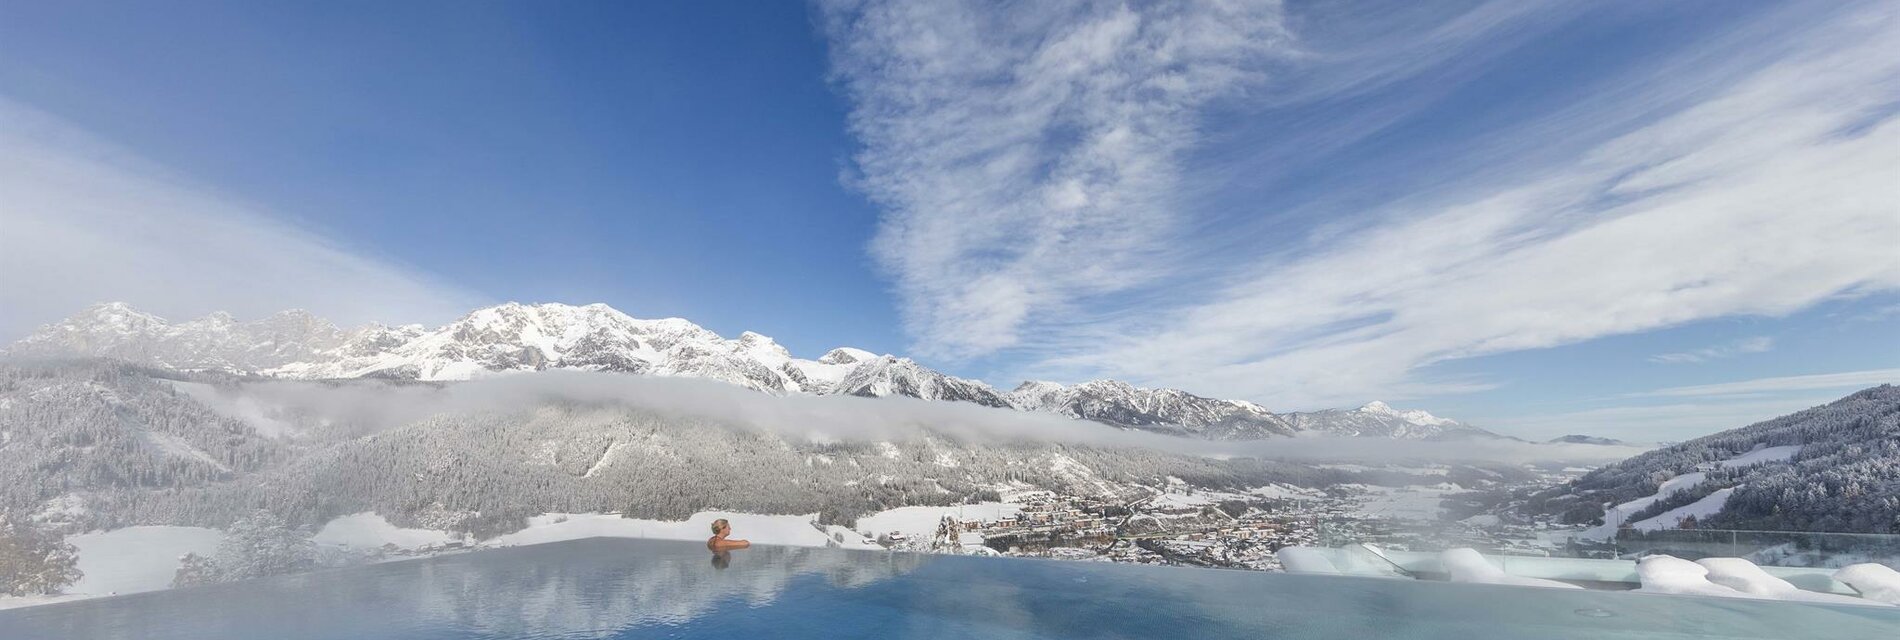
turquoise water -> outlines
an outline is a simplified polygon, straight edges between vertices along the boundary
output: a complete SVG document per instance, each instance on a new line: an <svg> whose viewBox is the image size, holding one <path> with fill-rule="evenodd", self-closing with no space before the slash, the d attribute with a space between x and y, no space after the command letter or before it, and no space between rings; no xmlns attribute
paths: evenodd
<svg viewBox="0 0 1900 640"><path fill-rule="evenodd" d="M1329 639L1397 638L1500 639L1592 638L1900 638L1900 610L1682 597L1088 563L769 547L739 550L719 563L697 542L594 539L464 554L210 587L184 589L0 611L0 638L304 639L331 638L1248 638Z"/></svg>

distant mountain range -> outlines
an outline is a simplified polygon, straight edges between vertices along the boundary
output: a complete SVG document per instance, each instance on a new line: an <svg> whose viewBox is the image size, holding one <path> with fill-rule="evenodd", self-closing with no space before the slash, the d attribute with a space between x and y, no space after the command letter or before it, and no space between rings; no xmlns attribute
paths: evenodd
<svg viewBox="0 0 1900 640"><path fill-rule="evenodd" d="M772 394L899 396L1055 413L1131 429L1210 439L1254 439L1308 434L1423 439L1491 437L1495 434L1420 410L1398 410L1376 401L1357 409L1277 414L1251 402L1202 397L1181 390L1140 388L1112 379L1068 385L1032 380L1005 394L982 382L946 375L906 358L838 347L813 360L797 358L770 337L748 331L731 340L683 319L638 320L606 305L506 304L478 309L443 327L370 325L346 330L302 310L285 311L261 320L240 322L224 312L177 324L119 303L105 303L44 327L8 348L6 355L30 358L102 357L179 371L211 371L294 379L386 378L416 380L459 380L489 373L565 369L712 379Z"/></svg>
<svg viewBox="0 0 1900 640"><path fill-rule="evenodd" d="M1580 444L1610 446L1628 446L1632 444L1625 441L1612 438L1573 434L1557 437L1545 442L1552 444Z"/></svg>

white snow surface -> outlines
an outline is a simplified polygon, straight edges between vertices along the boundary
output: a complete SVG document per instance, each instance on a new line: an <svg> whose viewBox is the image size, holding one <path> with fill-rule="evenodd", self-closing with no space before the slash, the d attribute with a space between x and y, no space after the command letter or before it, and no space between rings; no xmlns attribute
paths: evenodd
<svg viewBox="0 0 1900 640"><path fill-rule="evenodd" d="M381 516L369 511L336 518L325 524L312 538L316 543L368 549L379 548L386 544L393 544L400 548L413 549L431 545L438 545L461 539L448 532L426 529L401 528L391 524Z"/></svg>
<svg viewBox="0 0 1900 640"><path fill-rule="evenodd" d="M1680 475L1663 482L1655 494L1616 505L1606 510L1603 524L1586 530L1577 535L1582 538L1603 540L1613 538L1617 530L1628 517L1656 502L1677 492L1692 488L1700 484L1706 478L1703 472L1693 472Z"/></svg>
<svg viewBox="0 0 1900 640"><path fill-rule="evenodd" d="M1802 445L1786 445L1760 448L1721 462L1717 465L1724 469L1736 468L1771 462L1784 462L1790 459L1801 450Z"/></svg>
<svg viewBox="0 0 1900 640"><path fill-rule="evenodd" d="M83 573L82 579L66 591L71 594L93 596L141 592L168 588L179 565L179 558L189 552L208 556L215 552L224 535L220 530L197 527L163 526L136 526L115 530L71 535L65 539L78 549L78 567Z"/></svg>
<svg viewBox="0 0 1900 640"><path fill-rule="evenodd" d="M1874 563L1862 563L1841 568L1832 575L1835 580L1848 585L1860 593L1863 598L1890 604L1900 605L1900 572L1885 565Z"/></svg>
<svg viewBox="0 0 1900 640"><path fill-rule="evenodd" d="M1466 548L1448 549L1440 554L1440 563L1449 575L1452 582L1457 582L1553 588L1582 589L1580 586L1553 580L1512 575L1495 566L1474 549Z"/></svg>
<svg viewBox="0 0 1900 640"><path fill-rule="evenodd" d="M1708 581L1746 593L1780 600L1840 604L1867 605L1883 605L1881 602L1840 594L1805 591L1782 579L1768 573L1753 563L1743 558L1705 558L1695 562L1708 570Z"/></svg>
<svg viewBox="0 0 1900 640"><path fill-rule="evenodd" d="M910 536L928 536L934 534L943 515L951 515L962 521L997 521L1015 517L1021 510L1020 505L1000 502L983 502L976 504L938 507L926 506L913 506L890 509L859 518L852 529L869 534L873 538L884 533L898 532ZM974 535L964 535L964 540L972 539Z"/></svg>
<svg viewBox="0 0 1900 640"><path fill-rule="evenodd" d="M1693 503L1672 509L1633 524L1633 528L1642 531L1650 531L1679 528L1681 521L1692 516L1701 521L1720 512L1735 488L1731 487L1715 491Z"/></svg>
<svg viewBox="0 0 1900 640"><path fill-rule="evenodd" d="M1767 599L1767 597L1744 592L1708 580L1709 569L1697 563L1666 555L1652 555L1639 560L1637 572L1642 585L1634 592L1755 599Z"/></svg>
<svg viewBox="0 0 1900 640"><path fill-rule="evenodd" d="M1435 416L1423 410L1397 410L1382 401L1373 401L1359 408L1361 412L1391 416L1415 425L1426 426L1447 426L1459 424L1456 421Z"/></svg>

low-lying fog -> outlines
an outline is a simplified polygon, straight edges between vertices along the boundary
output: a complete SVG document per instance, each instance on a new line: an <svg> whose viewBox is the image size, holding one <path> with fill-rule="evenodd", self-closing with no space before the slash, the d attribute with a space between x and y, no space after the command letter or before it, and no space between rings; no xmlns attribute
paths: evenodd
<svg viewBox="0 0 1900 640"><path fill-rule="evenodd" d="M444 413L518 411L551 404L618 406L714 420L734 428L758 430L815 441L901 441L927 435L977 443L1046 442L1101 447L1142 448L1207 457L1244 457L1341 462L1461 462L1602 464L1642 452L1639 447L1530 443L1503 439L1436 442L1379 438L1306 437L1243 441L1209 441L1132 430L1051 414L993 408L967 403L926 401L903 397L775 396L718 382L695 379L565 371L499 375L453 383L400 383L366 380L333 382L251 381L215 386L184 382L178 386L220 411L273 431L272 417L300 413L373 431L394 427Z"/></svg>

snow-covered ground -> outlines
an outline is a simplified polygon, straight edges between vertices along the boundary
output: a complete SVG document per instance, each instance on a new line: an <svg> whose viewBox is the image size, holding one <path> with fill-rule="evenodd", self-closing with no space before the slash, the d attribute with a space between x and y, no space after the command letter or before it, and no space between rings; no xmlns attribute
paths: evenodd
<svg viewBox="0 0 1900 640"><path fill-rule="evenodd" d="M365 512L337 518L326 524L312 538L319 544L365 549L379 548L387 544L393 544L401 548L410 549L462 540L460 536L437 530L401 528L391 524L383 517L374 513Z"/></svg>
<svg viewBox="0 0 1900 640"><path fill-rule="evenodd" d="M1699 520L1708 518L1721 511L1734 488L1719 489L1692 503L1666 511L1653 517L1636 522L1631 527L1641 531L1650 531L1679 528L1682 521L1692 516Z"/></svg>
<svg viewBox="0 0 1900 640"><path fill-rule="evenodd" d="M1721 462L1718 466L1725 469L1743 467L1771 462L1780 462L1787 461L1800 451L1802 445L1779 446L1760 448Z"/></svg>
<svg viewBox="0 0 1900 640"><path fill-rule="evenodd" d="M1701 472L1684 473L1662 483L1655 494L1616 505L1606 510L1603 524L1578 533L1578 538L1603 540L1611 538L1628 517L1677 492L1693 489L1704 481L1706 473ZM1726 488L1714 492L1696 502L1632 524L1637 529L1647 531L1676 528L1682 519L1692 515L1702 520L1720 512L1732 490ZM1717 463L1718 468L1728 469L1789 460L1801 450L1800 444L1758 448Z"/></svg>
<svg viewBox="0 0 1900 640"><path fill-rule="evenodd" d="M187 553L210 555L215 552L224 535L216 529L169 526L139 526L115 530L71 535L65 539L77 549L78 567L84 575L61 596L43 597L0 597L0 609L34 605L66 600L158 590L169 588L182 556Z"/></svg>
<svg viewBox="0 0 1900 640"><path fill-rule="evenodd" d="M67 538L78 550L78 566L84 575L68 592L72 594L101 595L147 591L168 588L178 566L179 558L188 553L212 555L223 538L223 533L215 529L196 527L161 526L140 526L108 531L74 535Z"/></svg>
<svg viewBox="0 0 1900 640"><path fill-rule="evenodd" d="M951 515L962 521L994 521L1015 517L1021 510L1019 505L1001 502L984 502L976 504L940 507L916 506L891 509L859 518L852 529L867 534L872 539L884 533L902 533L908 536L933 536L943 515ZM982 536L972 533L965 533L959 536L966 545L982 543Z"/></svg>
<svg viewBox="0 0 1900 640"><path fill-rule="evenodd" d="M1258 487L1249 488L1245 491L1249 496L1260 498L1293 499L1303 499L1323 497L1325 492L1317 490L1283 484L1271 484Z"/></svg>
<svg viewBox="0 0 1900 640"><path fill-rule="evenodd" d="M1588 529L1577 535L1582 538L1602 540L1614 537L1616 531L1629 517L1656 502L1677 492L1690 489L1700 484L1705 478L1705 474L1701 472L1685 473L1660 484L1657 493L1616 505L1606 510L1603 524Z"/></svg>

